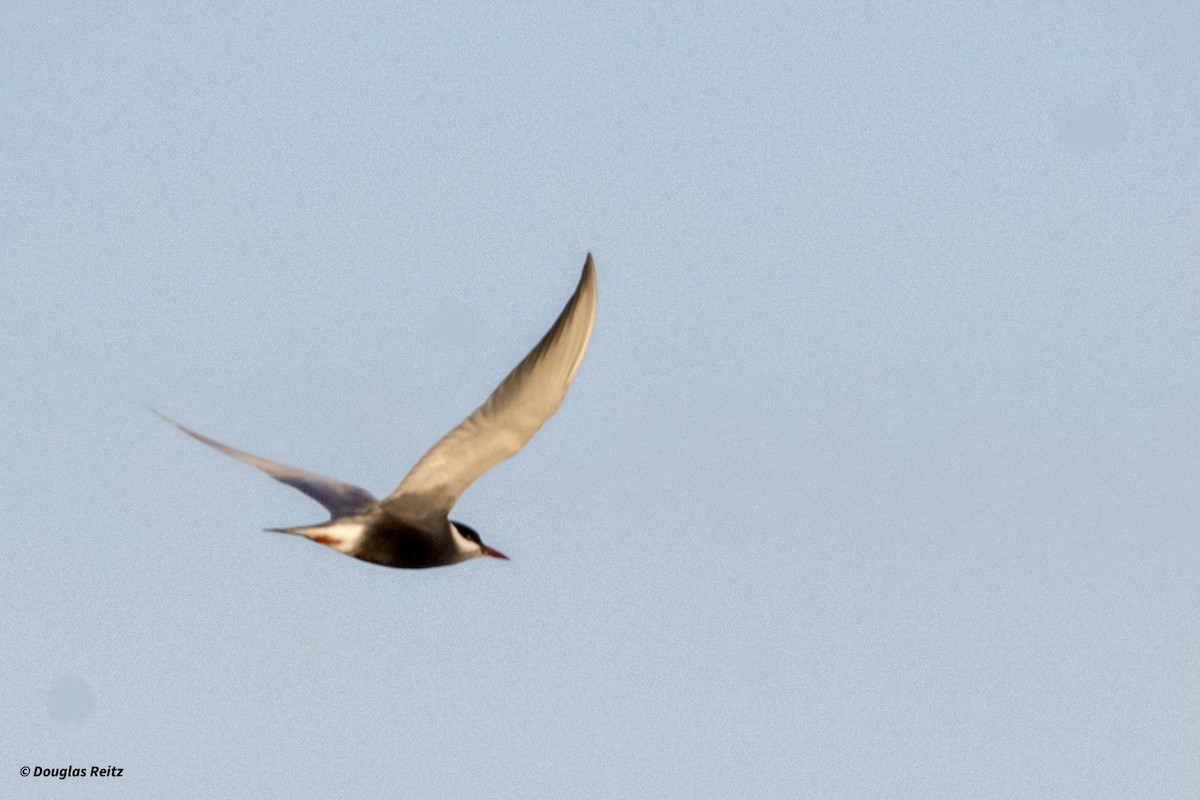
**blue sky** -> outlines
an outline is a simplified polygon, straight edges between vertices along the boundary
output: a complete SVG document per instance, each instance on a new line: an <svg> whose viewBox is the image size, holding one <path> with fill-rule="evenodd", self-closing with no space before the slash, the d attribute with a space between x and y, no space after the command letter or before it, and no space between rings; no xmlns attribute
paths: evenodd
<svg viewBox="0 0 1200 800"><path fill-rule="evenodd" d="M0 13L0 444L7 557L1 561L0 795L163 797L1192 797L1200 784L1197 640L1197 12L1179 3L848 4L675 5L147 4L7 4ZM521 455L490 472L465 495L454 513L513 559L418 572L387 570L259 529L322 520L310 500L162 425L148 404L223 442L387 493L425 449L475 407L553 322L589 250L597 257L601 304L593 343L564 406ZM20 766L122 766L122 779L20 778Z"/></svg>

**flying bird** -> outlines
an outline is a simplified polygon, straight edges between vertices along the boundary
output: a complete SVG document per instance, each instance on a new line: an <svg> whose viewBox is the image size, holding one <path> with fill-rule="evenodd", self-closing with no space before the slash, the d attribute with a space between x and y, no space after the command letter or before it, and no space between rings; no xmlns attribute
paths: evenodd
<svg viewBox="0 0 1200 800"><path fill-rule="evenodd" d="M365 489L249 454L204 436L155 411L163 419L195 439L256 468L316 500L330 512L330 520L312 526L266 529L275 532L299 535L350 556L384 566L415 569L449 565L483 556L508 560L504 554L484 544L476 530L461 522L449 519L449 513L463 492L489 469L519 452L561 404L583 357L593 329L597 303L597 285L593 260L589 253L576 290L549 331L476 410L439 441L415 465L392 493L381 502Z"/></svg>

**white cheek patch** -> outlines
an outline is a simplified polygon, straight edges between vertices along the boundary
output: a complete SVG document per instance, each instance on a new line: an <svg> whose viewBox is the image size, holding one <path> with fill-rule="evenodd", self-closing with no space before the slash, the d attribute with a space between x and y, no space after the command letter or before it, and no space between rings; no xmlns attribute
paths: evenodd
<svg viewBox="0 0 1200 800"><path fill-rule="evenodd" d="M469 540L462 536L457 527L453 523L449 523L452 538L459 554L466 558L478 557L483 555L482 548L477 544Z"/></svg>

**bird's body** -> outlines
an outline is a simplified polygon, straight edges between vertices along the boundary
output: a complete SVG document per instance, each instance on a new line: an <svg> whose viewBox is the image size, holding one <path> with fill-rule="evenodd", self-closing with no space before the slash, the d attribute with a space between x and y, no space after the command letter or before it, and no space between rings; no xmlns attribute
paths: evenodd
<svg viewBox="0 0 1200 800"><path fill-rule="evenodd" d="M355 555L360 559L383 565L404 568L417 568L429 564L454 564L469 557L469 548L460 548L449 528L454 524L445 520L441 530L427 530L383 511L366 529Z"/></svg>
<svg viewBox="0 0 1200 800"><path fill-rule="evenodd" d="M482 555L506 558L497 551L483 552L483 546L462 535L463 524L444 519L424 523L397 517L379 506L358 517L336 519L320 525L295 528L268 529L275 532L298 534L364 561L399 568L417 568L448 565Z"/></svg>
<svg viewBox="0 0 1200 800"><path fill-rule="evenodd" d="M595 319L597 292L593 261L589 254L577 290L549 331L478 409L427 452L392 493L381 502L364 489L258 457L205 437L160 414L164 419L192 437L254 467L312 497L328 509L332 519L318 525L267 530L301 536L361 560L396 568L421 568L443 566L482 556L507 559L503 554L483 544L476 530L447 516L462 492L488 469L518 452L560 405L586 349Z"/></svg>

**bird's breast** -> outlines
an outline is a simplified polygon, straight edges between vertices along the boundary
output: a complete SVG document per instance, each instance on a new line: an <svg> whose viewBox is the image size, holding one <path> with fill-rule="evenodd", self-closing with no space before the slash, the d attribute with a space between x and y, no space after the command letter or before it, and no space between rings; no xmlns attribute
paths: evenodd
<svg viewBox="0 0 1200 800"><path fill-rule="evenodd" d="M371 523L367 528L359 545L353 555L359 559L390 567L414 569L440 566L456 563L460 558L446 523L439 529L406 521L385 513Z"/></svg>

